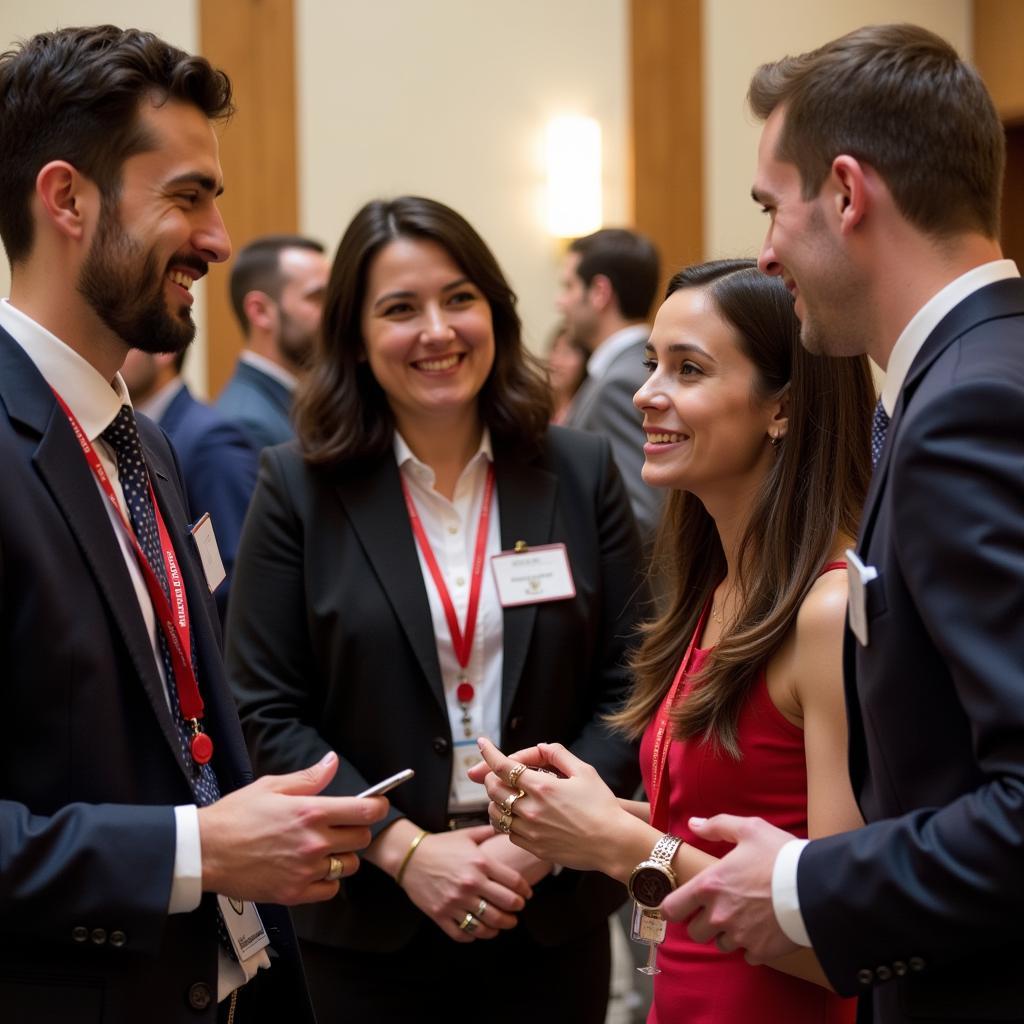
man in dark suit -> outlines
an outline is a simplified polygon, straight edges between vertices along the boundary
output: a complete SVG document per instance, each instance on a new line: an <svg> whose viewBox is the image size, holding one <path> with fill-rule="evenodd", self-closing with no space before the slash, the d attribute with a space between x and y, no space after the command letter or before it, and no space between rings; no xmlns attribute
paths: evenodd
<svg viewBox="0 0 1024 1024"><path fill-rule="evenodd" d="M669 917L690 919L691 934L761 963L802 945L812 946L837 991L861 995L862 1018L885 1022L1024 1020L1021 915L1024 905L1024 399L1024 289L1013 262L1002 259L997 239L1004 155L1002 127L979 76L945 41L915 26L873 26L856 31L813 52L760 68L750 87L751 106L764 123L753 195L771 218L760 261L764 271L782 275L794 296L806 347L836 355L866 352L888 372L872 434L876 466L850 568L851 592L845 651L851 775L867 827L804 844L756 819L714 817L698 827L704 836L738 842L731 854L665 900Z"/></svg>
<svg viewBox="0 0 1024 1024"><path fill-rule="evenodd" d="M292 396L312 357L329 269L322 245L314 240L295 235L275 235L256 239L240 251L232 269L230 287L232 305L246 341L234 373L216 402L219 411L243 430L257 449L286 442L295 437L291 417Z"/></svg>
<svg viewBox="0 0 1024 1024"><path fill-rule="evenodd" d="M556 305L573 340L589 353L586 377L574 399L564 424L605 436L612 446L613 455L625 483L634 515L645 541L652 539L660 513L663 491L645 485L640 474L644 465L642 415L633 403L633 396L647 377L644 349L651 331L647 319L659 282L658 252L647 237L626 229L604 229L571 242L561 271Z"/></svg>
<svg viewBox="0 0 1024 1024"><path fill-rule="evenodd" d="M193 339L190 285L230 251L215 199L222 185L213 122L231 111L230 86L222 72L146 33L101 26L39 34L0 59L0 235L13 267L11 297L0 304L0 533L2 606L0 694L10 722L0 752L0 1015L6 1024L215 1021L221 998L238 1020L312 1020L287 914L267 903L258 908L270 946L263 947L250 900L289 903L332 897L386 803L316 797L337 769L333 753L304 772L254 782L221 663L214 609L192 541L177 462L163 434L144 417L136 422L118 369L131 345L175 352Z"/></svg>
<svg viewBox="0 0 1024 1024"><path fill-rule="evenodd" d="M185 353L151 353L133 348L125 359L121 373L136 409L152 418L169 436L181 466L192 521L209 513L226 576L214 592L221 623L225 621L230 579L244 519L255 485L258 468L258 453L241 429L226 419L215 409L195 399L181 375Z"/></svg>

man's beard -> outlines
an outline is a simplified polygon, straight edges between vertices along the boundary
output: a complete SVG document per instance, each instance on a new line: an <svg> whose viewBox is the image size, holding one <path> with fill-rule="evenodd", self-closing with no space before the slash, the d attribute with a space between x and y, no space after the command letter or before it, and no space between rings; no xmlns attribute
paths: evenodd
<svg viewBox="0 0 1024 1024"><path fill-rule="evenodd" d="M291 363L294 368L300 371L308 370L313 363L316 340L316 334L305 332L285 310L279 306L280 320L280 332L278 342L278 347L283 357Z"/></svg>
<svg viewBox="0 0 1024 1024"><path fill-rule="evenodd" d="M185 350L197 332L190 309L186 304L176 316L168 308L164 290L167 269L160 273L154 251L144 252L141 244L123 229L117 211L108 208L105 201L100 223L79 275L77 288L106 326L128 345L150 353L175 353ZM190 266L205 272L207 265L195 257L176 257L174 263Z"/></svg>

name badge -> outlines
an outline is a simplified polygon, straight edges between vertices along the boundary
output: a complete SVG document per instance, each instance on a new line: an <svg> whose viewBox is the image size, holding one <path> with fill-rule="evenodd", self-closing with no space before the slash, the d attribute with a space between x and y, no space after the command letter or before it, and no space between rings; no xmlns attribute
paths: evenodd
<svg viewBox="0 0 1024 1024"><path fill-rule="evenodd" d="M853 549L847 549L845 553L848 567L848 618L851 630L861 645L865 647L869 645L869 635L866 602L866 585L879 576L876 567L866 565L861 561Z"/></svg>
<svg viewBox="0 0 1024 1024"><path fill-rule="evenodd" d="M212 521L209 513L205 513L192 527L190 531L200 557L209 590L211 594L226 578L226 571L223 564L212 525Z"/></svg>
<svg viewBox="0 0 1024 1024"><path fill-rule="evenodd" d="M486 792L481 785L470 780L467 775L468 770L480 762L480 752L474 739L453 742L453 758L452 781L449 800L449 806L459 809L470 807L483 806L488 798Z"/></svg>
<svg viewBox="0 0 1024 1024"><path fill-rule="evenodd" d="M576 593L565 544L559 543L502 553L492 557L491 563L500 602L504 608L528 604L569 599L575 597Z"/></svg>
<svg viewBox="0 0 1024 1024"><path fill-rule="evenodd" d="M255 905L251 902L218 895L217 897L221 912L231 943L239 962L247 960L269 944L269 940Z"/></svg>

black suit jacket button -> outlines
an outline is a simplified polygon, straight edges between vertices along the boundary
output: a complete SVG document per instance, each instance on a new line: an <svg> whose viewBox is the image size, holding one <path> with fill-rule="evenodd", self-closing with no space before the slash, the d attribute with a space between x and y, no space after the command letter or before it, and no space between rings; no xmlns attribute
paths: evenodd
<svg viewBox="0 0 1024 1024"><path fill-rule="evenodd" d="M83 926L75 926L72 931L72 939L77 943L83 943L87 941L89 934L88 929Z"/></svg>
<svg viewBox="0 0 1024 1024"><path fill-rule="evenodd" d="M908 963L909 969L914 972L919 972L925 969L925 962L923 958L915 956L909 958Z"/></svg>
<svg viewBox="0 0 1024 1024"><path fill-rule="evenodd" d="M123 947L126 943L126 936L124 932L119 930L115 930L110 933L109 940L110 945L117 948Z"/></svg>
<svg viewBox="0 0 1024 1024"><path fill-rule="evenodd" d="M893 977L893 972L891 968L885 965L881 965L876 968L875 973L878 980L884 982L889 980Z"/></svg>
<svg viewBox="0 0 1024 1024"><path fill-rule="evenodd" d="M189 987L187 997L188 1004L193 1010L202 1011L208 1008L212 1002L212 995L209 986L203 982L196 982Z"/></svg>
<svg viewBox="0 0 1024 1024"><path fill-rule="evenodd" d="M94 944L99 945L105 944L107 940L107 932L102 928L94 928L91 933L91 939Z"/></svg>
<svg viewBox="0 0 1024 1024"><path fill-rule="evenodd" d="M899 960L895 960L892 965L893 970L896 976L901 977L907 973L907 964Z"/></svg>
<svg viewBox="0 0 1024 1024"><path fill-rule="evenodd" d="M448 753L450 745L448 740L443 737L435 737L432 746L436 754L443 756Z"/></svg>
<svg viewBox="0 0 1024 1024"><path fill-rule="evenodd" d="M858 982L862 985L867 986L872 984L874 980L874 972L870 969L865 968L858 971L857 976Z"/></svg>

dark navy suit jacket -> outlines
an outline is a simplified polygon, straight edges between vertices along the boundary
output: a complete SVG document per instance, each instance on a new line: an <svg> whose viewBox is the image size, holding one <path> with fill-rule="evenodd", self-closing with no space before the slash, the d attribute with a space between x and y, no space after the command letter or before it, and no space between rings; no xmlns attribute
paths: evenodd
<svg viewBox="0 0 1024 1024"><path fill-rule="evenodd" d="M149 1024L215 1021L218 951L214 898L208 893L193 913L167 914L175 851L174 805L192 803L188 772L135 591L103 500L77 441L49 386L19 345L0 329L0 459L4 480L0 496L0 701L5 716L0 748L0 1018L7 1024L115 1024L144 1018ZM224 793L248 783L252 776L233 701L224 677L215 608L185 526L188 521L178 468L165 435L143 416L138 422L154 490L179 558L190 609L200 685L215 746L214 766ZM269 905L260 909L278 957L257 983L266 991L259 1003L270 1019L290 1006L286 1019L311 1020L288 915Z"/></svg>
<svg viewBox="0 0 1024 1024"><path fill-rule="evenodd" d="M241 427L257 450L286 442L294 438L294 429L290 418L292 394L282 383L254 366L240 360L233 375L218 398L215 407L222 415Z"/></svg>
<svg viewBox="0 0 1024 1024"><path fill-rule="evenodd" d="M158 423L171 439L180 462L192 518L197 519L205 513L210 514L221 556L228 574L227 578L214 592L222 623L226 612L230 578L247 508L254 489L258 470L258 453L240 428L226 419L215 409L196 400L184 385L168 406Z"/></svg>
<svg viewBox="0 0 1024 1024"><path fill-rule="evenodd" d="M868 645L863 647L847 630L845 657L851 779L868 827L810 843L798 862L799 903L815 950L835 988L848 995L861 991L877 1022L1024 1021L1024 544L1024 283L1014 278L984 287L951 310L929 337L910 368L889 427L886 448L874 475L862 519L858 555L879 574L867 587Z"/></svg>

